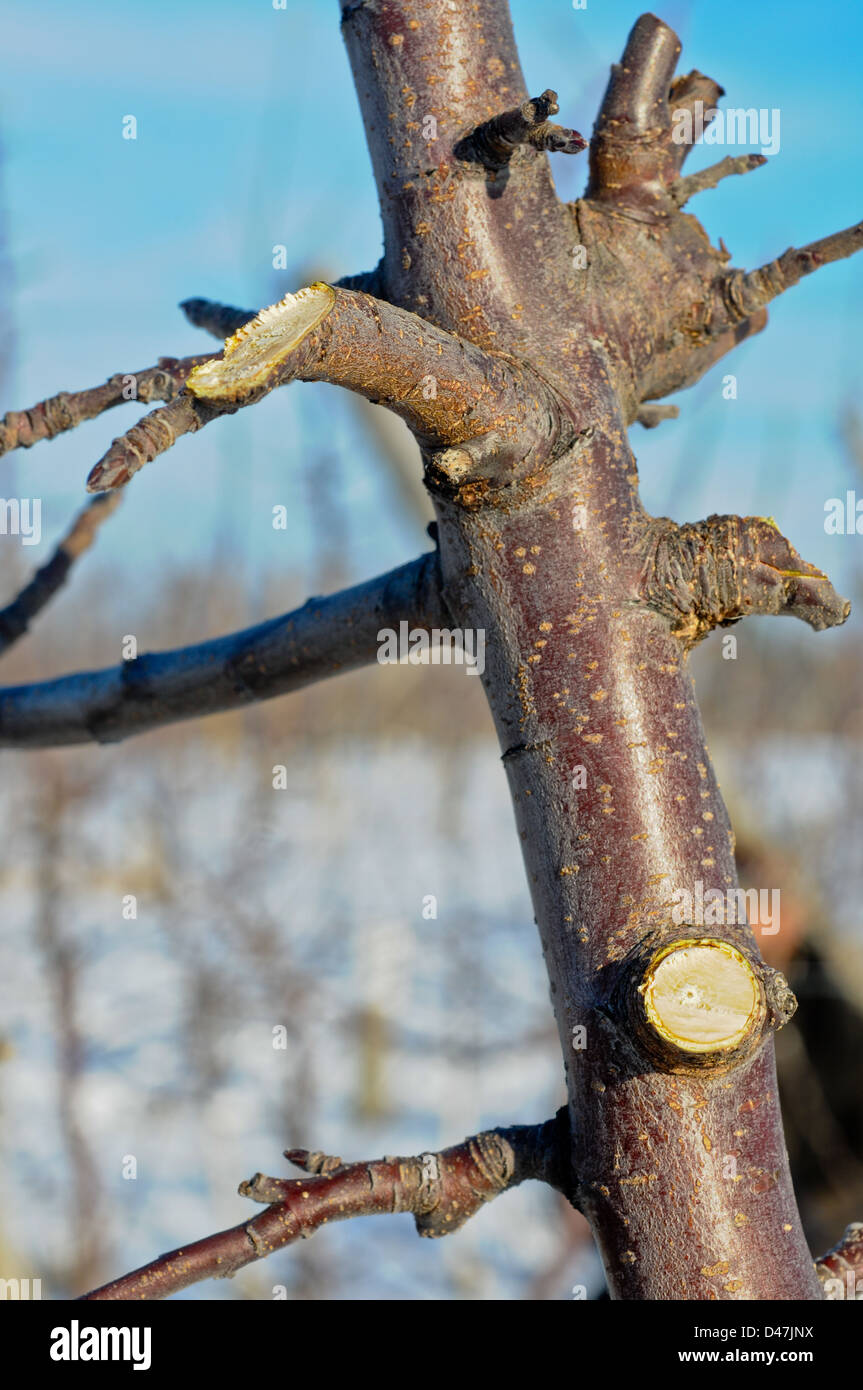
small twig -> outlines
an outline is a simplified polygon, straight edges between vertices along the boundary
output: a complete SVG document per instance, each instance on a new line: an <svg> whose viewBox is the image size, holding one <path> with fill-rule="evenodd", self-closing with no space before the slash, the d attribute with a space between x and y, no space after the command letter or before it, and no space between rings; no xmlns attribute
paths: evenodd
<svg viewBox="0 0 863 1390"><path fill-rule="evenodd" d="M543 1125L515 1127L481 1133L443 1152L349 1164L314 1151L289 1150L286 1157L314 1176L290 1180L257 1175L240 1185L240 1194L271 1205L253 1220L161 1256L148 1265L83 1296L85 1300L140 1300L164 1298L206 1278L232 1276L237 1270L315 1232L330 1222L371 1214L413 1213L419 1235L433 1239L452 1234L494 1197L531 1177L564 1191L568 1154L568 1119L565 1109Z"/></svg>
<svg viewBox="0 0 863 1390"><path fill-rule="evenodd" d="M206 354L177 359L168 357L160 358L157 365L138 372L114 375L102 385L72 393L62 392L24 411L7 413L0 422L0 455L17 448L28 448L43 440L52 438L102 414L107 410L124 403L170 401L178 395L191 371L218 354Z"/></svg>
<svg viewBox="0 0 863 1390"><path fill-rule="evenodd" d="M479 163L489 170L499 170L505 168L518 148L526 144L549 152L575 154L587 147L587 142L578 131L551 123L548 118L559 111L557 93L548 88L540 96L499 114L478 126L457 143L453 152L457 159L467 162Z"/></svg>
<svg viewBox="0 0 863 1390"><path fill-rule="evenodd" d="M27 632L31 620L42 610L65 583L73 564L92 544L99 528L118 507L122 494L116 493L95 498L79 514L70 530L57 546L52 556L39 570L13 601L0 611L0 656Z"/></svg>
<svg viewBox="0 0 863 1390"><path fill-rule="evenodd" d="M863 222L797 249L790 248L775 260L751 272L735 271L722 278L721 285L723 299L733 321L746 318L820 267L851 256L863 247Z"/></svg>
<svg viewBox="0 0 863 1390"><path fill-rule="evenodd" d="M728 156L715 164L701 171L679 179L670 188L671 197L681 208L697 193L714 188L724 179L729 176L743 174L762 166L768 162L766 156L754 153L737 156Z"/></svg>
<svg viewBox="0 0 863 1390"><path fill-rule="evenodd" d="M635 419L637 423L648 429L654 429L664 421L670 419L675 419L679 417L679 408L675 405L666 405L658 403L650 403L644 402L639 407Z"/></svg>
<svg viewBox="0 0 863 1390"><path fill-rule="evenodd" d="M257 311L240 309L214 301L198 297L185 300L179 306L191 324L223 340L231 336L247 323L255 318Z"/></svg>
<svg viewBox="0 0 863 1390"><path fill-rule="evenodd" d="M150 413L123 435L115 439L107 452L92 469L87 479L87 490L92 493L108 492L125 486L141 468L166 451L182 436L195 432L218 415L234 413L237 407L214 408L187 394L182 394L165 406Z"/></svg>

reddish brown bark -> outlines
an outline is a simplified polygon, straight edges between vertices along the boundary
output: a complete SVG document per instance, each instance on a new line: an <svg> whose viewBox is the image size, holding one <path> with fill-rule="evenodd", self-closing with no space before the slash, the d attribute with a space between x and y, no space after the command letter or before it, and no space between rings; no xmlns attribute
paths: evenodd
<svg viewBox="0 0 863 1390"><path fill-rule="evenodd" d="M819 1287L800 1225L787 1168L770 1038L738 1066L681 1076L644 1054L620 1009L621 983L645 948L673 937L672 894L701 880L720 889L736 884L733 838L707 751L680 638L661 604L646 602L636 574L651 528L638 499L636 467L625 434L642 401L693 382L745 332L764 325L744 318L766 301L742 298L697 221L679 213L674 193L682 153L671 141L669 91L679 46L670 29L649 15L639 21L606 96L591 146L591 181L586 198L567 210L557 203L544 157L527 147L512 158L503 192L452 161L452 142L495 107L511 107L525 96L504 4L484 0L435 22L430 5L386 0L378 5L348 5L345 26L381 196L386 252L378 274L385 296L489 347L526 358L553 384L570 413L578 441L513 492L501 476L476 501L429 469L438 509L445 597L457 623L486 629L490 659L484 680L500 737L554 998L570 1093L573 1178L601 1249L613 1296L621 1298L818 1298ZM748 556L739 565L749 603L758 608L776 597L777 570ZM696 610L728 611L710 585L710 566L690 571L684 583ZM415 112L437 115L438 141L426 149L405 133ZM747 926L712 933L758 951ZM830 592L824 622L841 621L848 608ZM587 270L574 269L575 244L586 247ZM573 1051L575 1026L587 1029L587 1048ZM715 543L705 536L705 555L716 573ZM575 789L573 774L586 769L586 787ZM796 604L780 582L782 607Z"/></svg>
<svg viewBox="0 0 863 1390"><path fill-rule="evenodd" d="M344 1164L340 1158L299 1150L286 1151L286 1157L313 1176L297 1179L275 1179L259 1173L240 1186L240 1194L270 1205L265 1212L245 1223L159 1257L150 1264L86 1295L85 1300L162 1299L204 1278L225 1277L299 1239L308 1238L326 1224L358 1216L410 1212L420 1236L435 1238L450 1235L499 1194L532 1177L558 1187L566 1182L566 1116L563 1112L554 1119L538 1126L520 1126L478 1134L442 1152L406 1158L390 1157L366 1163Z"/></svg>

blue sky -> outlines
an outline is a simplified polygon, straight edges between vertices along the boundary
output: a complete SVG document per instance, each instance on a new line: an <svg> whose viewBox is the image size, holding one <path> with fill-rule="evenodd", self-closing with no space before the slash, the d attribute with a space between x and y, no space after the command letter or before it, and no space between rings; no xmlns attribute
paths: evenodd
<svg viewBox="0 0 863 1390"><path fill-rule="evenodd" d="M27 5L0 3L4 59L0 76L0 129L5 155L2 175L17 360L0 411L150 364L159 355L205 350L209 341L185 323L175 304L194 294L258 308L317 273L332 277L375 264L381 245L373 182L334 0L289 0L283 12L266 0L149 0L145 7L120 0ZM863 538L824 535L823 501L856 485L837 432L841 406L860 394L862 371L854 334L863 306L863 257L821 271L773 306L769 329L679 400L683 419L651 433L632 431L649 509L691 520L712 511L773 514L808 559L824 565L839 584L858 571ZM332 387L296 386L184 443L139 476L88 565L108 565L132 622L145 597L141 586L178 564L208 565L226 544L251 590L265 571L312 572L317 551L307 469L324 465L348 509L346 571L356 581L412 556L416 534L346 404ZM684 41L680 71L696 66L724 84L726 105L780 109L781 148L764 169L703 195L692 206L714 239L722 234L736 264L753 267L786 249L847 226L860 218L863 8L834 0L818 5L676 0L657 9ZM583 11L564 0L513 0L513 15L529 89L557 88L563 121L589 133L607 75L640 8L623 0L589 0ZM4 461L2 493L44 497L43 547L28 550L29 562L42 558L83 497L83 479L112 438L136 418L130 406L55 442ZM587 161L557 156L553 165L562 197L579 195ZM274 533L270 509L278 502L290 507L292 528ZM738 400L722 400L721 377L729 369L738 375ZM272 271L272 246L288 246L289 270ZM122 140L122 117L136 115L138 139ZM705 166L725 151L697 150L689 167Z"/></svg>

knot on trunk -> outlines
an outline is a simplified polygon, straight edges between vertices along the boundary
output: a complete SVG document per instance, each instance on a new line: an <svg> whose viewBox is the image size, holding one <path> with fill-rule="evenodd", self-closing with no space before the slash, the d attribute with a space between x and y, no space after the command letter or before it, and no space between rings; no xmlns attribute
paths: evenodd
<svg viewBox="0 0 863 1390"><path fill-rule="evenodd" d="M673 632L688 650L715 627L729 625L749 614L788 615L800 618L817 631L843 623L850 612L850 603L839 595L823 572L802 559L771 518L710 515L705 521L680 526L665 517L651 521L646 534L638 597L670 620Z"/></svg>

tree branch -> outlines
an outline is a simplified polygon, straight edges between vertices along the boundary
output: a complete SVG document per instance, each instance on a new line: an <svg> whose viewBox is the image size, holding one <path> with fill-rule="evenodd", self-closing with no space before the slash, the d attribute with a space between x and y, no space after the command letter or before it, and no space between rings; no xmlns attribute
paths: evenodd
<svg viewBox="0 0 863 1390"><path fill-rule="evenodd" d="M670 195L678 207L682 207L696 194L714 188L727 177L746 173L767 164L767 157L756 153L751 153L738 156L728 156L715 164L699 172L679 179L671 186Z"/></svg>
<svg viewBox="0 0 863 1390"><path fill-rule="evenodd" d="M648 399L660 398L694 384L719 361L743 341L763 330L767 324L767 310L762 308L756 311L752 316L718 329L711 326L697 337L677 332L667 351L655 359L640 385Z"/></svg>
<svg viewBox="0 0 863 1390"><path fill-rule="evenodd" d="M83 1296L84 1300L162 1299L206 1278L226 1277L334 1221L375 1214L413 1213L419 1236L437 1238L453 1233L494 1197L532 1177L562 1191L568 1190L568 1123L565 1109L545 1124L486 1131L439 1153L350 1164L317 1152L290 1149L285 1156L312 1176L294 1180L270 1178L260 1173L240 1185L239 1194L270 1204L264 1212L247 1222L159 1257L148 1265Z"/></svg>
<svg viewBox="0 0 863 1390"><path fill-rule="evenodd" d="M354 391L400 415L429 452L483 438L483 476L496 475L503 484L529 472L547 458L557 442L562 422L554 393L530 369L503 355L491 353L385 301L318 282L266 309L227 340L222 356L208 360L188 376L184 394L164 409L152 413L115 442L89 475L88 490L103 491L124 485L139 468L169 448L180 436L198 429L215 417L254 403L275 388L295 379L330 382Z"/></svg>
<svg viewBox="0 0 863 1390"><path fill-rule="evenodd" d="M101 671L72 674L49 682L0 689L0 747L43 747L91 742L110 743L185 719L240 708L257 701L275 697L334 675L376 662L380 631L406 621L414 628L429 630L447 623L440 592L437 552L431 552L381 577L329 597L310 599L302 608L243 631L180 650L145 655Z"/></svg>
<svg viewBox="0 0 863 1390"><path fill-rule="evenodd" d="M15 599L0 611L0 656L27 632L30 622L49 602L65 583L73 564L92 544L99 528L116 509L122 495L116 493L94 498L79 514L66 536L61 540L50 559L36 573Z"/></svg>
<svg viewBox="0 0 863 1390"><path fill-rule="evenodd" d="M652 14L644 14L636 22L631 31L620 64L613 64L610 79L595 125L590 148L590 181L586 196L600 201L609 201L650 213L666 210L669 201L667 189L679 171L671 135L670 89L673 72L681 50L679 40L672 29Z"/></svg>
<svg viewBox="0 0 863 1390"><path fill-rule="evenodd" d="M775 260L751 272L733 271L722 278L719 286L731 323L746 318L810 274L822 266L851 256L863 247L863 222L855 225L798 249L790 248Z"/></svg>
<svg viewBox="0 0 863 1390"><path fill-rule="evenodd" d="M181 359L161 357L156 366L132 373L117 373L102 385L75 392L61 392L24 411L7 413L0 421L0 456L17 448L29 448L37 443L68 431L118 405L139 400L147 404L159 401L170 402L180 393L189 373L196 367L220 356L215 353L194 355ZM179 305L190 322L223 341L256 317L256 310L244 310L201 298L190 298ZM338 282L355 289L376 282L375 273L364 273Z"/></svg>
<svg viewBox="0 0 863 1390"><path fill-rule="evenodd" d="M836 593L825 574L802 559L771 518L712 515L702 522L680 526L666 518L655 519L648 528L640 593L649 606L671 618L674 632L688 648L719 625L726 625L750 614L797 616L817 631L844 623L852 605Z"/></svg>
<svg viewBox="0 0 863 1390"><path fill-rule="evenodd" d="M202 298L196 297L181 302L179 306L190 323L223 341L238 332L240 328L254 319L257 311L240 309Z"/></svg>
<svg viewBox="0 0 863 1390"><path fill-rule="evenodd" d="M91 470L87 480L87 490L92 493L107 492L125 486L140 469L173 446L179 438L195 432L220 415L236 413L239 406L212 407L185 392L165 406L148 414L122 436L115 439L107 452Z"/></svg>
<svg viewBox="0 0 863 1390"><path fill-rule="evenodd" d="M178 359L168 357L160 358L157 365L138 372L114 375L102 385L72 393L62 392L24 411L7 413L0 422L0 455L18 448L28 448L45 439L50 439L104 413L117 405L138 400L147 403L173 400L181 390L189 373L196 367L209 361L214 354L205 354Z"/></svg>

